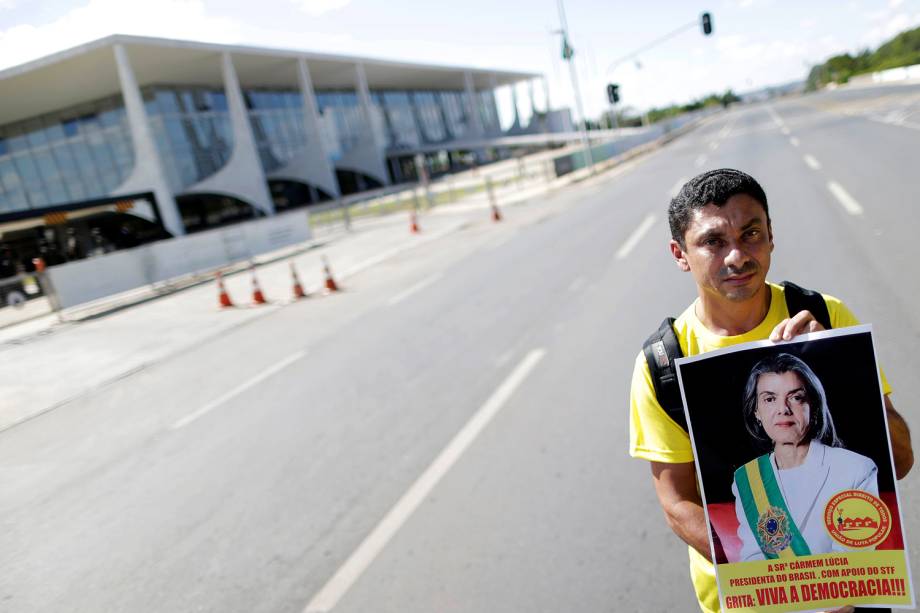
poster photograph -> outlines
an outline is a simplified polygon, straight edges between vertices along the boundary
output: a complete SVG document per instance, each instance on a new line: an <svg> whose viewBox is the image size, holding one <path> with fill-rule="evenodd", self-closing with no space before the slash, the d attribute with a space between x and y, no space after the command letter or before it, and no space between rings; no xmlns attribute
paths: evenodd
<svg viewBox="0 0 920 613"><path fill-rule="evenodd" d="M860 326L805 335L788 342L757 341L678 360L677 368L710 537L710 544L723 611L825 611L846 605L913 608L915 603L891 452L881 383L870 326Z"/></svg>

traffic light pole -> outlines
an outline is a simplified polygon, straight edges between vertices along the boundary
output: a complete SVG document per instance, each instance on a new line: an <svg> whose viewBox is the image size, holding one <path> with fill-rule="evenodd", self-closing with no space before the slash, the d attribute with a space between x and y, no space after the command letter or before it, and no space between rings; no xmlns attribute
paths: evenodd
<svg viewBox="0 0 920 613"><path fill-rule="evenodd" d="M561 32L563 39L563 57L568 62L569 66L578 117L581 124L581 140L583 148L585 166L589 168L591 173L595 173L588 135L587 134L587 122L583 111L583 107L574 62L574 52L568 43L568 36L567 23L563 4L563 0L558 0L558 7L561 26Z"/></svg>
<svg viewBox="0 0 920 613"><path fill-rule="evenodd" d="M611 111L611 115L612 129L618 129L618 119L616 113L616 104L611 102L610 107Z"/></svg>
<svg viewBox="0 0 920 613"><path fill-rule="evenodd" d="M607 67L606 74L610 73L620 64L629 60L687 30L696 27L701 27L704 36L709 36L712 32L712 22L710 13L706 12L701 14L700 18L696 19L677 28L668 33L617 59Z"/></svg>

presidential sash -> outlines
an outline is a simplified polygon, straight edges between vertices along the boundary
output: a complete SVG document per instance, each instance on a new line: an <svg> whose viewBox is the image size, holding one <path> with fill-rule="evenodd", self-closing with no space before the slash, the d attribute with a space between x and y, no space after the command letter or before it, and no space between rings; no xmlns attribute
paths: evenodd
<svg viewBox="0 0 920 613"><path fill-rule="evenodd" d="M767 559L786 558L811 554L808 546L792 519L776 479L768 454L747 463L735 471L735 481L747 521L760 547Z"/></svg>

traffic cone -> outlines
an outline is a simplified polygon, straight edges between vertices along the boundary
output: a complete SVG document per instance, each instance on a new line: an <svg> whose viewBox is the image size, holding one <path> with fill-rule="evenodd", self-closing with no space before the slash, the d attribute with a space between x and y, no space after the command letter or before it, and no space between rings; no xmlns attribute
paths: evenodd
<svg viewBox="0 0 920 613"><path fill-rule="evenodd" d="M322 256L322 260L324 269L325 277L325 285L326 293L336 292L340 291L338 286L332 275L332 274L328 260L326 256Z"/></svg>
<svg viewBox="0 0 920 613"><path fill-rule="evenodd" d="M308 297L301 283L297 274L295 266L293 261L290 261L290 267L292 276L293 286L293 292L295 301L296 300Z"/></svg>
<svg viewBox="0 0 920 613"><path fill-rule="evenodd" d="M258 305L266 304L267 301L261 289L257 278L255 272L255 267L251 267L251 271L253 288L253 304Z"/></svg>
<svg viewBox="0 0 920 613"><path fill-rule="evenodd" d="M222 277L222 273L219 271L215 273L219 296L219 306L223 308L235 307L224 285Z"/></svg>
<svg viewBox="0 0 920 613"><path fill-rule="evenodd" d="M493 222L498 222L502 221L502 216L499 209L496 204L493 203L491 207L491 217Z"/></svg>
<svg viewBox="0 0 920 613"><path fill-rule="evenodd" d="M417 214L414 210L410 210L410 232L414 234L420 233L420 229L417 218Z"/></svg>

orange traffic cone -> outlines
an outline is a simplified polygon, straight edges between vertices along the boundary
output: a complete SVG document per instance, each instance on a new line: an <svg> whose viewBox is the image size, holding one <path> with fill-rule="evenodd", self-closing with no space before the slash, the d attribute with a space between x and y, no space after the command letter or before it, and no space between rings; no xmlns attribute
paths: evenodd
<svg viewBox="0 0 920 613"><path fill-rule="evenodd" d="M332 275L332 274L328 260L326 256L322 256L322 260L324 269L325 277L325 284L326 292L329 293L336 292L340 291L338 286Z"/></svg>
<svg viewBox="0 0 920 613"><path fill-rule="evenodd" d="M261 289L257 278L255 272L255 267L251 267L251 271L253 287L253 303L256 305L266 304L267 301Z"/></svg>
<svg viewBox="0 0 920 613"><path fill-rule="evenodd" d="M293 292L295 301L296 300L308 297L301 283L297 274L295 266L293 261L290 261L290 267L292 276L293 286Z"/></svg>
<svg viewBox="0 0 920 613"><path fill-rule="evenodd" d="M493 203L491 207L491 217L493 222L498 222L502 221L502 216L499 209L496 204Z"/></svg>
<svg viewBox="0 0 920 613"><path fill-rule="evenodd" d="M215 273L219 296L219 306L222 308L235 307L224 285L222 277L222 273L219 271Z"/></svg>
<svg viewBox="0 0 920 613"><path fill-rule="evenodd" d="M417 218L417 214L414 210L410 210L410 232L414 234L420 233L420 229Z"/></svg>

